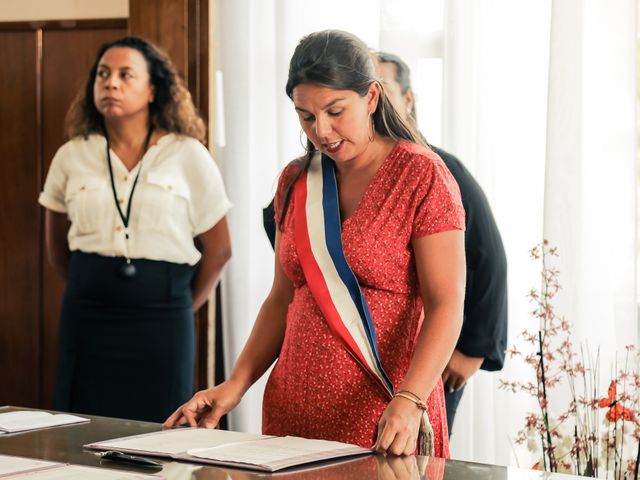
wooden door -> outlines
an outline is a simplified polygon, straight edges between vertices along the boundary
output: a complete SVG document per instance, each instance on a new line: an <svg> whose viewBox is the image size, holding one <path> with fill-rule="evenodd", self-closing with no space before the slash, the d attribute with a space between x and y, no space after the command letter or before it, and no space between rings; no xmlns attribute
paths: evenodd
<svg viewBox="0 0 640 480"><path fill-rule="evenodd" d="M126 22L122 20L115 22L104 22L99 25L89 23L84 28L62 29L44 30L42 44L42 140L43 164L41 182L43 184L51 161L56 151L67 139L63 130L65 115L74 97L84 86L89 70L94 63L97 50L104 43L109 42L126 35ZM42 295L42 387L41 406L50 407L55 378L60 306L65 282L52 268L46 258L46 253L42 242L43 255L42 270L42 283L44 287Z"/></svg>
<svg viewBox="0 0 640 480"><path fill-rule="evenodd" d="M125 35L127 23L123 20L22 23L0 24L0 149L0 288L0 403L34 407L50 407L55 374L60 303L64 282L49 266L44 248L43 229L43 212L37 201L51 160L57 148L66 141L63 130L64 117L71 101L85 79L100 44Z"/></svg>
<svg viewBox="0 0 640 480"><path fill-rule="evenodd" d="M40 237L41 233L40 210L36 201L40 185L39 179L40 169L37 161L39 152L38 107L36 81L38 72L37 57L37 35L28 31L0 31L0 130L0 405L15 403L37 406L39 402L40 326L40 266L41 262Z"/></svg>
<svg viewBox="0 0 640 480"><path fill-rule="evenodd" d="M100 45L126 35L128 31L128 19L0 23L0 166L0 404L47 408L51 406L57 354L59 312L64 283L49 265L44 247L43 228L43 212L37 201L53 155L66 140L63 130L64 118L72 99L84 82ZM130 0L133 27L130 33L149 37L176 57L178 69L183 76L203 117L207 120L208 104L208 0ZM204 388L213 381L213 309L211 305L198 313L196 388Z"/></svg>

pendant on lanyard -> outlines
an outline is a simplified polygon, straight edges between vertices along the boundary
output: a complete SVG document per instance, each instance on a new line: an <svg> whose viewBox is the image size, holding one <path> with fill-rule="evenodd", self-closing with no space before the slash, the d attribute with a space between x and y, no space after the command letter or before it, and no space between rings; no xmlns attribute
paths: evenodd
<svg viewBox="0 0 640 480"><path fill-rule="evenodd" d="M117 195L110 153L110 148L109 139L105 129L106 146L107 160L113 195L116 207L124 226L126 249L125 263L119 269L119 274L126 278L130 278L136 275L136 267L129 256L129 229L128 227L131 216L131 211L133 195L142 169L142 157L140 160L140 165L132 186L127 205L127 211L125 215L120 206ZM144 142L143 151L143 157L147 150L153 130L153 125L150 125Z"/></svg>

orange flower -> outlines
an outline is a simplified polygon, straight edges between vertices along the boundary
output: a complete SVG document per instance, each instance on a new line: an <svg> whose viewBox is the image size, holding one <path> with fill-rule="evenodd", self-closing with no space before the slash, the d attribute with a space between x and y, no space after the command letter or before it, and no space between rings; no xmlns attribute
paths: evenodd
<svg viewBox="0 0 640 480"><path fill-rule="evenodd" d="M620 419L629 420L633 420L634 416L633 411L625 407L620 403L615 403L609 410L606 415L606 417L609 421L614 422L618 421Z"/></svg>
<svg viewBox="0 0 640 480"><path fill-rule="evenodd" d="M630 409L623 406L617 399L617 387L616 389L617 382L616 380L612 380L608 389L608 396L599 400L598 404L600 408L610 408L606 414L607 421L616 422L621 419L628 420L634 420L634 412Z"/></svg>
<svg viewBox="0 0 640 480"><path fill-rule="evenodd" d="M600 399L598 403L599 407L602 408L613 407L611 406L615 405L617 393L617 387L616 389L617 382L616 380L612 380L608 389L608 397Z"/></svg>

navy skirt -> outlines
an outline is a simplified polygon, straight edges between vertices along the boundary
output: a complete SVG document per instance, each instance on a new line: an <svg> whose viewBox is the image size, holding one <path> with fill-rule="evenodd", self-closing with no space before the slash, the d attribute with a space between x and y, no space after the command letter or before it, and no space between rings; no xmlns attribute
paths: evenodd
<svg viewBox="0 0 640 480"><path fill-rule="evenodd" d="M192 308L191 283L193 269L190 265L140 259L132 260L138 273L130 278L123 277L118 273L125 259L72 251L61 313L57 380L54 398L54 409L71 412L157 422L162 422L179 406L193 396L193 386L195 348L194 339L194 314Z"/></svg>

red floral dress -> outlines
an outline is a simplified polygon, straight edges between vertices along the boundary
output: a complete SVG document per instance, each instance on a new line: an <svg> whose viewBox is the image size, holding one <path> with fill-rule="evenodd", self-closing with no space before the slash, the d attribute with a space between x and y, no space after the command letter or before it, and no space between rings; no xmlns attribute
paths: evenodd
<svg viewBox="0 0 640 480"><path fill-rule="evenodd" d="M457 184L440 158L429 149L401 140L379 168L355 211L342 225L342 239L345 256L360 284L374 320L380 355L385 370L396 388L401 384L413 354L423 317L423 310L411 242L412 238L450 230L464 230L464 212ZM331 332L307 284L297 255L294 236L295 208L299 208L292 196L281 232L278 255L284 271L295 287L294 296L287 313L285 337L279 357L266 386L263 405L263 433L273 435L286 435L335 440L370 447L375 441L378 421L388 402L385 392L360 367ZM449 457L448 435L442 382L440 380L427 400L429 416L434 430L436 456ZM281 176L275 201L276 223L281 220L285 182L296 172L296 166L290 163Z"/></svg>

